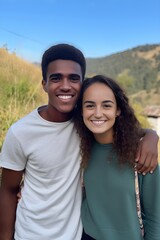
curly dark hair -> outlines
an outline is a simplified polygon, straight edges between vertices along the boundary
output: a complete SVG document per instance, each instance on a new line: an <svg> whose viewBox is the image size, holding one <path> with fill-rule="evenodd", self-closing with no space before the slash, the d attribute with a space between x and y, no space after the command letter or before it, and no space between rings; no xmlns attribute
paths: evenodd
<svg viewBox="0 0 160 240"><path fill-rule="evenodd" d="M101 75L97 75L90 78L86 78L82 85L80 96L75 110L74 119L76 128L79 135L81 139L81 144L80 151L81 149L82 162L81 164L82 168L86 167L89 160L90 155L92 146L94 140L94 136L92 132L86 127L83 121L82 114L82 107L83 95L87 88L93 84L98 82L108 86L114 93L117 104L117 108L121 110L120 116L117 117L114 126L113 146L117 153L118 158L120 163L125 163L127 162L133 166L135 163L135 159L140 138L142 137L144 133L141 127L139 122L136 117L132 108L129 104L129 100L124 91L118 84L116 81L108 77Z"/></svg>

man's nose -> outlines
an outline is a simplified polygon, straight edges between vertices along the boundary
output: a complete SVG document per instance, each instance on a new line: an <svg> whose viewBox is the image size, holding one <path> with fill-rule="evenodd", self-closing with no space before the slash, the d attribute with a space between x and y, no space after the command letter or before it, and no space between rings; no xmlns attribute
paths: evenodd
<svg viewBox="0 0 160 240"><path fill-rule="evenodd" d="M61 83L61 87L60 85L61 90L67 91L71 89L71 85L69 80L66 78L64 78Z"/></svg>

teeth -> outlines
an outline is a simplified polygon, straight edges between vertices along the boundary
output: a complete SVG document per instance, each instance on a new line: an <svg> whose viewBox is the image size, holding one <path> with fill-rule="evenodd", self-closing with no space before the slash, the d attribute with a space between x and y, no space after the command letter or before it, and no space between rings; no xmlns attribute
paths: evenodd
<svg viewBox="0 0 160 240"><path fill-rule="evenodd" d="M92 124L99 125L100 125L104 123L106 121L102 120L96 120L92 121L94 123Z"/></svg>
<svg viewBox="0 0 160 240"><path fill-rule="evenodd" d="M58 98L63 99L69 99L73 96L65 95L67 96L62 95L64 96L60 95L59 94Z"/></svg>

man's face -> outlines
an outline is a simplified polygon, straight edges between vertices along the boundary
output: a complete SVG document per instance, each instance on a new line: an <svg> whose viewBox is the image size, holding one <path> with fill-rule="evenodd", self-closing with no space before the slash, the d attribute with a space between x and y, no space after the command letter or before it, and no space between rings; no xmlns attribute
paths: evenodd
<svg viewBox="0 0 160 240"><path fill-rule="evenodd" d="M50 114L54 115L55 117L58 116L63 120L63 116L64 114L66 120L66 114L70 114L70 113L74 108L78 99L80 91L82 80L82 73L81 68L79 64L73 61L67 60L55 60L48 65L46 82L43 80L42 82L44 90L47 92L48 96L49 104L48 102L48 107Z"/></svg>

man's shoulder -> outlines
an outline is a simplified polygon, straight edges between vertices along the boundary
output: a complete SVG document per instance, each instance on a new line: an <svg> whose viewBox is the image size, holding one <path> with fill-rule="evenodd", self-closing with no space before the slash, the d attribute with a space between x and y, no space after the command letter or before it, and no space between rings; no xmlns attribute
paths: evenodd
<svg viewBox="0 0 160 240"><path fill-rule="evenodd" d="M17 132L23 130L24 132L26 128L26 131L28 127L34 125L35 120L36 122L37 109L34 109L34 110L18 120L10 126L9 130L13 132Z"/></svg>
<svg viewBox="0 0 160 240"><path fill-rule="evenodd" d="M12 126L20 125L29 121L31 121L35 118L37 114L35 113L37 113L37 109L35 109L29 113L18 120L14 123L13 124Z"/></svg>

